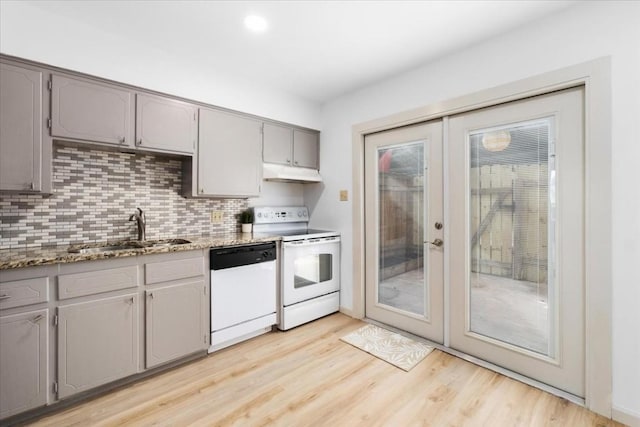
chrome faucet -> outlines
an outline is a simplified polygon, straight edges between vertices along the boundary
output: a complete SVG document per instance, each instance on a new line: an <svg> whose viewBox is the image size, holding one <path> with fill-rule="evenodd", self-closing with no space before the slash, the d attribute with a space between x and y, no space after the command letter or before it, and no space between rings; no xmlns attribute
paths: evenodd
<svg viewBox="0 0 640 427"><path fill-rule="evenodd" d="M136 212L129 217L129 221L136 221L137 225L138 235L138 241L144 241L146 237L146 221L144 212L140 208L136 208Z"/></svg>

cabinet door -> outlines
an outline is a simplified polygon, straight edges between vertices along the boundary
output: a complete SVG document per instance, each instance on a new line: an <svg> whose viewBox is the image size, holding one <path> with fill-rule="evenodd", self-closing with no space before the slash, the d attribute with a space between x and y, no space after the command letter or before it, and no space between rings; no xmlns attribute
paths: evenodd
<svg viewBox="0 0 640 427"><path fill-rule="evenodd" d="M138 341L139 337L138 314L138 297L136 293L122 296L58 307L59 322L58 337L58 372L59 386L58 397L62 398L136 373L138 364Z"/></svg>
<svg viewBox="0 0 640 427"><path fill-rule="evenodd" d="M292 165L292 155L293 129L288 127L268 123L264 123L263 146L263 161L267 163L275 163L287 165Z"/></svg>
<svg viewBox="0 0 640 427"><path fill-rule="evenodd" d="M24 68L5 63L0 63L0 190L23 191L41 191L42 112L42 72L37 70Z"/></svg>
<svg viewBox="0 0 640 427"><path fill-rule="evenodd" d="M193 353L206 347L207 333L204 328L205 310L205 284L203 280L190 283L164 287L146 291L146 367L149 368Z"/></svg>
<svg viewBox="0 0 640 427"><path fill-rule="evenodd" d="M166 98L143 94L137 94L136 109L136 145L142 148L159 151L192 154L195 149L197 129L196 115L197 111L196 107L190 104Z"/></svg>
<svg viewBox="0 0 640 427"><path fill-rule="evenodd" d="M294 130L293 143L293 152L294 166L304 167L318 169L318 158L319 138L319 134L298 130Z"/></svg>
<svg viewBox="0 0 640 427"><path fill-rule="evenodd" d="M256 120L216 110L200 109L198 164L198 195L251 197L259 195L262 173L261 150L261 122Z"/></svg>
<svg viewBox="0 0 640 427"><path fill-rule="evenodd" d="M52 136L127 146L133 146L133 137L131 123L132 116L131 107L133 94L129 91L107 85L56 75L52 75L52 122L51 132Z"/></svg>
<svg viewBox="0 0 640 427"><path fill-rule="evenodd" d="M43 405L47 404L48 364L48 309L0 317L0 419Z"/></svg>

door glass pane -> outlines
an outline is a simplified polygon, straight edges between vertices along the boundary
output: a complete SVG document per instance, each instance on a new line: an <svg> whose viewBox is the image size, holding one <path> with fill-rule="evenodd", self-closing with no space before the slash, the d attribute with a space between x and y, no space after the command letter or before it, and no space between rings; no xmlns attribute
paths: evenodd
<svg viewBox="0 0 640 427"><path fill-rule="evenodd" d="M294 288L299 288L324 282L332 279L332 254L314 254L299 258L294 261Z"/></svg>
<svg viewBox="0 0 640 427"><path fill-rule="evenodd" d="M378 303L425 317L426 295L423 251L424 221L424 177L424 142L411 143L378 149L378 190L379 212L379 265Z"/></svg>
<svg viewBox="0 0 640 427"><path fill-rule="evenodd" d="M553 356L553 288L555 245L555 166L552 140L552 118L511 124L503 127L479 130L470 134L470 191L469 198L471 263L469 284L470 306L470 331L549 356Z"/></svg>

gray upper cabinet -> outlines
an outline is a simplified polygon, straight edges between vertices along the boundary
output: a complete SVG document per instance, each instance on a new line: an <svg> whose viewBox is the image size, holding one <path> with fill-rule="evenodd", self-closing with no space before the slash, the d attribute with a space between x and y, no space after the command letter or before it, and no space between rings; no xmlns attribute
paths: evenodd
<svg viewBox="0 0 640 427"><path fill-rule="evenodd" d="M292 128L269 123L264 123L263 148L263 161L269 163L274 163L288 165L292 165L292 158L293 130Z"/></svg>
<svg viewBox="0 0 640 427"><path fill-rule="evenodd" d="M202 196L227 197L253 197L259 195L262 176L261 145L262 140L261 129L262 123L254 119L218 110L200 109L199 128L199 138L197 163L194 167L197 171L197 195Z"/></svg>
<svg viewBox="0 0 640 427"><path fill-rule="evenodd" d="M0 190L17 191L43 191L42 184L42 137L43 133L42 106L43 95L42 91L43 79L43 74L40 70L22 67L3 62L0 65Z"/></svg>
<svg viewBox="0 0 640 427"><path fill-rule="evenodd" d="M273 163L291 166L318 169L319 134L317 132L307 131L270 123L264 123L263 150L263 161L267 163Z"/></svg>
<svg viewBox="0 0 640 427"><path fill-rule="evenodd" d="M28 312L0 317L0 370L1 374L0 389L0 419L8 417L33 408L47 404L48 378L48 332L49 318L47 309Z"/></svg>
<svg viewBox="0 0 640 427"><path fill-rule="evenodd" d="M139 360L138 345L139 341L138 293L58 307L59 324L58 333L58 378L59 384L58 397L63 398L127 376L137 372Z"/></svg>
<svg viewBox="0 0 640 427"><path fill-rule="evenodd" d="M74 78L53 74L52 79L51 134L55 138L78 140L102 143L128 148L136 147L147 150L179 154L193 154L196 141L196 107L190 104L163 97L140 93L135 94L135 115L133 108L134 92L124 88L80 78Z"/></svg>
<svg viewBox="0 0 640 427"><path fill-rule="evenodd" d="M131 147L133 146L132 107L133 93L125 89L81 79L67 77L53 74L52 79L51 133L53 137L75 139Z"/></svg>
<svg viewBox="0 0 640 427"><path fill-rule="evenodd" d="M319 167L318 163L319 145L319 134L314 132L310 132L294 129L293 134L293 166L304 167L318 169Z"/></svg>
<svg viewBox="0 0 640 427"><path fill-rule="evenodd" d="M193 154L196 146L197 130L197 108L192 104L152 95L138 93L136 99L136 145L140 148L156 151L173 152L180 154Z"/></svg>
<svg viewBox="0 0 640 427"><path fill-rule="evenodd" d="M146 291L146 369L202 350L206 345L207 336L204 329L203 320L205 308L205 283L202 279L190 283L168 286Z"/></svg>

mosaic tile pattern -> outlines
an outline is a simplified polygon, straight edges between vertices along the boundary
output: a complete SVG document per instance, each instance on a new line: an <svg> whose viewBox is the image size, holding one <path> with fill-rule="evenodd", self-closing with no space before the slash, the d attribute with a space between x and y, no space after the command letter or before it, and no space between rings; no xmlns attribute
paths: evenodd
<svg viewBox="0 0 640 427"><path fill-rule="evenodd" d="M53 194L49 196L8 194L0 194L0 249L4 249L100 242L107 240L135 239L137 235L135 222L127 220L137 206L145 211L147 224L146 233L148 239L158 239L197 235L206 236L240 231L235 215L247 207L246 199L188 199L181 196L182 165L179 159L156 155L119 153L84 147L54 144L53 151ZM210 214L212 210L224 211L224 223L211 225Z"/></svg>

